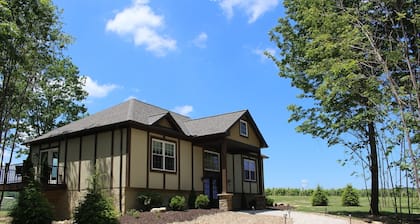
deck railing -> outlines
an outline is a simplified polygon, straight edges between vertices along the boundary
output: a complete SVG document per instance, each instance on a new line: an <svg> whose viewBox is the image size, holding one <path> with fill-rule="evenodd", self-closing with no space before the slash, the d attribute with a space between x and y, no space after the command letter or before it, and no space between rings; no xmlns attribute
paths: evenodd
<svg viewBox="0 0 420 224"><path fill-rule="evenodd" d="M64 167L56 166L42 166L42 168L38 168L37 172L35 174L36 178L43 184L53 185L64 184ZM7 184L11 184L22 183L23 179L23 164L14 164L10 165L3 165L0 171L0 184L2 185ZM7 177L6 175L7 172Z"/></svg>
<svg viewBox="0 0 420 224"><path fill-rule="evenodd" d="M12 165L3 165L0 171L0 184L6 184L21 183L22 181L22 172L23 164L14 164ZM6 178L6 174L7 172L7 176Z"/></svg>

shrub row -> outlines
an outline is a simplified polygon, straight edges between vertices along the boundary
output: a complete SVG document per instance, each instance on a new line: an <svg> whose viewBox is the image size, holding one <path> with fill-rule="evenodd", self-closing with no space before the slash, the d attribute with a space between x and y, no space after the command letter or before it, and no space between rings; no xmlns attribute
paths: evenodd
<svg viewBox="0 0 420 224"><path fill-rule="evenodd" d="M163 206L163 201L159 193L144 192L139 195L137 199L139 204L140 211L149 211L155 207L159 207ZM188 204L188 208L198 208L203 209L208 207L210 201L207 195L201 194L195 197L195 193L190 193ZM186 209L186 200L184 196L176 195L170 199L168 207L173 210L177 211L181 211Z"/></svg>

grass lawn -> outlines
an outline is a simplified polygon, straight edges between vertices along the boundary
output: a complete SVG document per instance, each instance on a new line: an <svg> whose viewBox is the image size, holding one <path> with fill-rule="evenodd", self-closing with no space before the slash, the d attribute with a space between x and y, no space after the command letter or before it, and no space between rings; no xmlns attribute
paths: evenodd
<svg viewBox="0 0 420 224"><path fill-rule="evenodd" d="M294 207L294 210L307 212L326 213L336 215L347 216L350 214L354 217L364 218L369 217L369 203L368 198L364 197L360 197L360 206L354 207L341 206L341 197L337 196L329 196L329 206L312 206L310 196L268 196L278 203L289 204ZM420 219L420 202L417 200L414 204L414 208L411 209L411 216L408 215L407 203L407 199L403 198L401 204L402 209L405 218L412 219ZM392 199L388 197L385 201L380 197L380 209L381 215L388 217L393 217L395 212L394 211ZM397 201L398 207L399 212L399 201Z"/></svg>

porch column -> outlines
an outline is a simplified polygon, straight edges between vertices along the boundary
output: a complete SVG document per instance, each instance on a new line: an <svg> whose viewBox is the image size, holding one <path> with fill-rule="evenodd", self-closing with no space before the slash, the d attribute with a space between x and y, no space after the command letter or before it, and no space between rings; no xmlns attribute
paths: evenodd
<svg viewBox="0 0 420 224"><path fill-rule="evenodd" d="M232 202L233 194L227 193L227 188L228 184L227 179L227 145L226 141L222 141L221 152L221 165L222 185L222 193L218 195L219 199L219 209L225 211L229 211L233 210L233 204Z"/></svg>
<svg viewBox="0 0 420 224"><path fill-rule="evenodd" d="M222 194L226 194L227 192L227 156L227 145L226 141L223 141L221 149L221 166L222 184Z"/></svg>

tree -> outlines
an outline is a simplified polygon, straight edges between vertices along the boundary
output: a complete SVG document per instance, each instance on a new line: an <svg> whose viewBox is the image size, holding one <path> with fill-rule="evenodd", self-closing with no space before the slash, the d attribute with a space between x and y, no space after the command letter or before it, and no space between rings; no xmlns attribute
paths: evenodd
<svg viewBox="0 0 420 224"><path fill-rule="evenodd" d="M100 182L100 178L98 173L95 173L91 178L90 186L89 186L87 195L86 195L84 200L76 207L74 217L74 222L78 224L87 224L91 223L102 224L115 224L119 223L117 217L118 215L116 211L110 198L106 197L101 191L102 185Z"/></svg>
<svg viewBox="0 0 420 224"><path fill-rule="evenodd" d="M366 54L362 51L354 51L352 46L360 46L364 39L363 34L353 27L353 18L338 9L335 1L329 0L310 0L292 1L284 1L287 17L279 19L279 24L270 33L271 40L275 42L280 50L280 58L269 55L279 68L279 76L291 79L291 85L302 90L300 98L313 100L313 105L307 107L291 105L287 108L292 112L290 121L302 122L297 126L297 131L327 140L329 146L341 144L349 148L351 152L369 166L371 175L371 212L375 215L379 215L379 208L378 204L379 192L377 151L377 132L375 124L382 121L384 116L383 108L379 108L386 99L383 94L381 84L376 78L381 74L378 70L370 69L360 66L360 62L368 59ZM363 148L367 151L368 161L362 153Z"/></svg>
<svg viewBox="0 0 420 224"><path fill-rule="evenodd" d="M325 191L318 185L312 196L312 206L328 206L328 201L327 192Z"/></svg>
<svg viewBox="0 0 420 224"><path fill-rule="evenodd" d="M16 205L11 209L10 215L13 219L12 224L19 224L23 223L30 224L40 224L51 223L53 219L52 207L47 200L40 191L40 187L38 183L32 180L24 189L19 195Z"/></svg>
<svg viewBox="0 0 420 224"><path fill-rule="evenodd" d="M69 58L62 53L71 40L67 34L63 33L57 10L50 0L33 0L29 1L9 0L0 0L0 151L1 155L0 162L0 169L5 163L10 164L16 151L23 153L28 152L19 145L29 137L33 137L76 119L87 112L82 102L88 94L83 90L84 79L78 76L78 71ZM4 180L7 181L8 166L5 166ZM7 158L5 152L9 151ZM2 199L1 195L0 204Z"/></svg>
<svg viewBox="0 0 420 224"><path fill-rule="evenodd" d="M357 191L349 184L350 185L347 185L342 194L342 205L345 206L359 206L359 195Z"/></svg>

